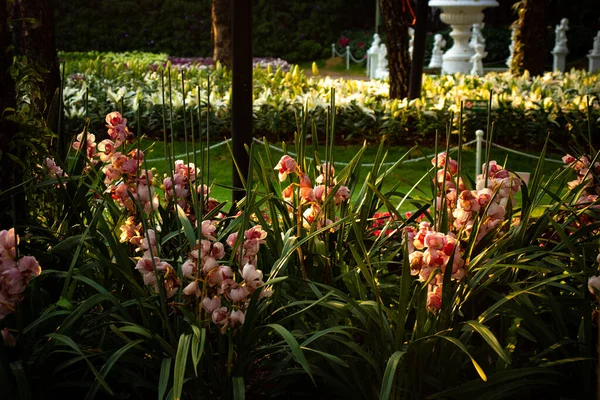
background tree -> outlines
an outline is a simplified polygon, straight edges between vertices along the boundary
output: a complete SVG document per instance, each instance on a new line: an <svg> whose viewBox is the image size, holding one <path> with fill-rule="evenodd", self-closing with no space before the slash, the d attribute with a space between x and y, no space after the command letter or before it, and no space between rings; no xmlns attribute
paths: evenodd
<svg viewBox="0 0 600 400"><path fill-rule="evenodd" d="M428 14L429 9L428 4L429 0L417 0L416 11L417 14L414 29L414 35L413 56L411 62L409 94L410 99L415 99L421 97L422 82L424 63Z"/></svg>
<svg viewBox="0 0 600 400"><path fill-rule="evenodd" d="M213 48L213 62L219 62L230 70L232 66L232 25L231 27L232 0L212 0L212 18Z"/></svg>
<svg viewBox="0 0 600 400"><path fill-rule="evenodd" d="M410 0L380 0L380 10L386 34L386 40L389 74L390 90L389 94L390 98L404 98L408 96L410 68L411 63L408 51L408 45L409 41L408 28L414 20L414 14L410 4Z"/></svg>
<svg viewBox="0 0 600 400"><path fill-rule="evenodd" d="M41 89L43 101L37 105L47 122L49 127L53 132L57 132L58 116L57 110L51 108L55 94L60 86L60 78L55 39L54 6L53 0L21 0L21 14L25 20L23 31L23 38L25 54L30 62L43 69L42 73L43 81Z"/></svg>
<svg viewBox="0 0 600 400"><path fill-rule="evenodd" d="M14 123L7 119L5 111L8 107L14 109L16 106L16 98L15 83L9 71L13 61L12 44L12 36L8 26L8 12L6 0L0 0L0 89L0 129L0 194L14 185L13 178L13 164L7 155L11 141L15 133L16 128Z"/></svg>
<svg viewBox="0 0 600 400"><path fill-rule="evenodd" d="M548 17L547 12L550 5L550 0L523 0L515 4L518 14L518 18L516 22L514 53L510 68L512 74L521 75L526 69L532 75L538 75L543 74L545 65L549 54L547 42L548 32L547 23Z"/></svg>

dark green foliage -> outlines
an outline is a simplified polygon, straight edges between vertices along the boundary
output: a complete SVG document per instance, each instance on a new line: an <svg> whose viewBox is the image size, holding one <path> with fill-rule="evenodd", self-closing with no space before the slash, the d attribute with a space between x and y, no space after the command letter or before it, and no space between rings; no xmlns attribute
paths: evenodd
<svg viewBox="0 0 600 400"><path fill-rule="evenodd" d="M75 51L98 50L103 51L127 51L138 50L167 53L178 56L208 56L212 55L211 24L211 0L106 0L91 3L83 0L75 0L68 2L58 2L56 15L57 29L57 45L60 50ZM301 2L286 0L277 2L261 0L254 5L254 53L258 56L276 56L292 61L324 58L330 54L330 44L338 40L341 32L347 29L364 29L374 25L375 5L374 1L358 0L350 6L342 0L309 2Z"/></svg>
<svg viewBox="0 0 600 400"><path fill-rule="evenodd" d="M211 24L210 13L210 1L159 0L144 0L140 1L130 0L107 0L92 3L81 0L57 3L56 23L57 31L57 45L59 49L70 50L105 50L120 51L133 50L166 51L175 55L189 55L208 54L211 46L210 29Z"/></svg>

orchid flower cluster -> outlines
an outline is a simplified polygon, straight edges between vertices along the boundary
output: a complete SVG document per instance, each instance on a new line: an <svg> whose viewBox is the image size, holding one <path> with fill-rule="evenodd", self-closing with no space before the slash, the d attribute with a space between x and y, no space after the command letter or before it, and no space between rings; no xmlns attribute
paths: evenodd
<svg viewBox="0 0 600 400"><path fill-rule="evenodd" d="M417 227L409 226L404 229L408 242L409 260L412 275L418 275L420 280L428 283L428 293L427 306L430 311L438 310L443 302L441 298L443 279L447 264L452 266L451 279L460 280L467 274L464 256L464 248L461 244L461 240L468 241L478 220L475 240L479 241L489 233L498 228L505 219L506 208L514 202L513 196L519 190L521 182L516 175L499 166L495 161L490 161L488 165L484 164L482 169L488 173L477 176L476 190L468 190L458 174L458 163L441 153L431 161L438 169L434 183L438 186L438 196L436 200L436 209L439 210L445 202L451 224L447 233L438 232L428 221L421 221ZM436 275L430 276L436 270Z"/></svg>
<svg viewBox="0 0 600 400"><path fill-rule="evenodd" d="M216 240L214 233L216 229L214 221L202 221L202 239L182 266L183 277L190 281L182 292L193 298L202 298L202 308L210 317L213 323L220 327L221 333L240 327L245 322L245 314L251 298L255 291L260 290L259 298L271 296L272 291L262 288L264 284L262 271L256 268L257 260L257 254L267 235L260 225L256 225L244 232L244 236L236 254L243 267L240 272L242 282L236 282L232 268L218 262L225 257L224 245ZM238 237L237 232L230 234L226 241L231 250L235 248Z"/></svg>
<svg viewBox="0 0 600 400"><path fill-rule="evenodd" d="M122 207L126 209L132 214L136 212L136 203L139 202L143 211L149 214L158 208L159 202L158 198L154 192L153 183L153 176L151 171L142 170L142 164L144 160L144 152L139 149L135 149L124 154L126 144L133 142L134 137L127 127L127 119L123 118L119 112L111 112L105 118L108 137L97 144L95 135L91 133L85 133L86 145L86 154L93 166L102 161L104 164L101 169L105 176L104 182L107 186L107 192L111 193L112 198ZM73 144L74 149L79 150L83 148L84 133L80 133Z"/></svg>
<svg viewBox="0 0 600 400"><path fill-rule="evenodd" d="M210 193L210 189L207 185L203 184L195 186L194 184L200 176L200 170L192 163L186 164L181 160L177 160L175 163L172 176L165 175L162 187L164 191L166 200L169 201L173 200L177 205L183 209L186 215L192 223L196 221L194 206L195 203L193 198L195 193L197 200L203 199L204 209L203 208L204 215L216 207L219 203L216 199L209 197Z"/></svg>
<svg viewBox="0 0 600 400"><path fill-rule="evenodd" d="M58 166L53 158L47 157L45 161L46 168L48 169L48 176L53 179L61 178L65 178L68 177L68 173L67 175L60 166Z"/></svg>
<svg viewBox="0 0 600 400"><path fill-rule="evenodd" d="M166 298L172 298L181 286L181 282L174 268L168 263L161 260L158 254L156 235L154 229L148 229L145 235L139 242L139 246L136 250L143 253L135 268L142 274L144 283L153 289L155 293L160 293L159 281L156 273L160 275Z"/></svg>
<svg viewBox="0 0 600 400"><path fill-rule="evenodd" d="M579 158L576 158L567 153L562 159L565 164L568 164L564 167L570 168L575 172L577 177L575 180L568 182L569 189L577 188L585 182L584 189L580 197L577 201L577 206L581 207L585 207L590 205L597 201L600 193L600 184L595 178L595 174L600 174L600 162L595 162L593 166L591 164L590 158L584 155ZM600 208L600 205L592 205L592 208ZM588 219L587 215L583 214L581 218Z"/></svg>
<svg viewBox="0 0 600 400"><path fill-rule="evenodd" d="M372 220L371 227L374 228L373 233L376 237L382 235L382 233L389 237L390 237L397 233L400 225L403 223L400 219L393 215L389 212L378 212L373 215ZM426 215L422 214L413 220L419 224ZM413 212L405 212L405 218L407 219L411 218ZM382 228L386 228L385 232L383 232Z"/></svg>
<svg viewBox="0 0 600 400"><path fill-rule="evenodd" d="M303 227L309 230L313 222L317 221L317 230L332 223L330 219L325 220L325 214L322 209L325 200L337 185L337 181L335 177L335 171L333 165L327 162L322 164L317 167L319 174L315 180L318 185L313 187L312 182L307 173L301 170L296 161L288 155L284 155L277 164L274 169L278 172L279 181L284 182L291 173L295 175L299 178L299 183L292 183L283 190L282 195L283 199L288 203L288 210L291 210L291 204L293 204L296 191L298 189L298 198L301 205L305 204L309 205L303 213ZM333 202L336 206L347 200L350 196L349 190L345 185L340 185L333 197Z"/></svg>
<svg viewBox="0 0 600 400"><path fill-rule="evenodd" d="M469 235L472 230L475 216L479 216L481 220L476 241L480 241L486 234L496 228L504 221L507 208L515 205L514 195L520 190L522 181L513 173L503 168L492 160L488 164L483 164L482 171L488 171L487 180L483 173L476 177L476 190L464 190L460 193L453 216L455 217L454 226L458 229L463 228Z"/></svg>
<svg viewBox="0 0 600 400"><path fill-rule="evenodd" d="M122 155L115 150L125 143L132 143L134 137L127 127L127 119L123 118L119 112L111 112L105 118L107 130L109 138L104 140L97 144L95 135L90 132L83 132L77 135L75 142L73 144L73 148L78 151L84 151L82 142L85 138L85 151L88 158L95 164L99 161L94 158L98 158L103 162L112 161ZM127 161L120 158L122 162Z"/></svg>
<svg viewBox="0 0 600 400"><path fill-rule="evenodd" d="M209 197L209 188L203 184L197 184L200 179L200 170L193 164L177 160L170 174L164 176L161 187L164 192L164 201L184 211L193 225L200 226L201 238L190 253L179 271L161 257L161 251L157 237L160 233L161 227L145 228L139 220L138 212L143 210L150 226L152 219L150 215L158 209L160 201L154 190L155 182L151 171L143 170L144 152L135 149L125 154L125 144L134 140L127 127L127 120L116 111L106 116L109 138L97 144L95 134L79 134L73 146L77 151L85 151L91 165L97 165L104 174L104 182L108 187L107 191L125 213L125 221L120 227L120 241L129 243L138 255L135 269L139 271L146 286L156 293L164 293L166 298L173 298L183 286L182 293L192 301L197 301L215 325L224 333L229 329L234 329L243 325L247 308L253 294L259 289L259 298L271 296L273 291L264 288L263 272L256 268L259 250L267 235L260 225L255 225L245 231L243 237L238 239L237 233L231 233L225 243L236 254L231 258L239 262L239 280L233 269L222 261L225 256L225 245L215 238L216 228L222 218L220 213L212 220L203 220L203 216L196 216L194 206L200 198L204 200L204 216L219 204L217 200ZM64 176L62 171L52 160L47 162L47 166L53 176ZM306 196L311 201L317 201L311 187ZM342 189L337 197L347 197Z"/></svg>
<svg viewBox="0 0 600 400"><path fill-rule="evenodd" d="M35 257L31 256L24 256L18 259L16 246L18 245L19 238L15 233L13 227L9 230L4 230L0 231L0 320L14 312L16 305L23 300L23 293L32 278L40 275L41 271L41 267Z"/></svg>
<svg viewBox="0 0 600 400"><path fill-rule="evenodd" d="M428 221L419 222L417 230L411 226L405 228L405 235L408 240L407 244L411 274L414 276L418 275L420 281L428 282L428 289L427 308L431 311L438 310L441 306L441 290L443 282L443 276L449 263L452 268L451 279L460 280L466 275L465 262L462 256L460 243L453 232L445 234L436 231Z"/></svg>
<svg viewBox="0 0 600 400"><path fill-rule="evenodd" d="M455 160L449 159L445 153L442 153L432 160L432 164L438 168L437 179L439 194L436 200L436 209L440 210L442 202L442 191L444 191L446 206L452 221L452 226L458 234L461 230L465 235L470 236L476 220L480 220L476 241L480 241L484 236L502 223L506 214L506 209L509 204L514 206L514 196L520 189L521 181L515 174L501 167L494 161L490 161L489 165L483 164L482 168L484 172L476 177L476 190L467 190L462 179L458 175L458 165Z"/></svg>
<svg viewBox="0 0 600 400"><path fill-rule="evenodd" d="M137 224L134 217L130 216L122 227L121 241L138 246L136 250L144 253L137 264L136 268L143 276L145 284L153 288L158 293L160 289L156 275L160 273L167 299L174 296L182 284L174 269L170 264L160 259L156 245L156 232L149 228L143 237L141 233L143 229L141 224ZM172 177L166 177L163 181L163 187L165 191L165 196L167 201L171 199L175 201L175 206L183 210L193 224L197 223L194 211L192 196L194 192L192 184L200 173L193 164L186 165L179 159L175 164ZM206 238L201 241L201 252L210 245L210 240L215 240L213 235L217 221L203 220L201 224L202 235ZM224 256L223 245L218 242L209 248L211 256L206 259L209 271L211 266L218 265L217 260ZM182 267L184 278L189 278L190 268L198 263L198 249L196 249ZM208 199L204 213L208 212L218 204L217 200L208 198L209 190L206 185L199 185L197 189L198 194L202 193ZM192 288L186 287L183 293L189 292Z"/></svg>

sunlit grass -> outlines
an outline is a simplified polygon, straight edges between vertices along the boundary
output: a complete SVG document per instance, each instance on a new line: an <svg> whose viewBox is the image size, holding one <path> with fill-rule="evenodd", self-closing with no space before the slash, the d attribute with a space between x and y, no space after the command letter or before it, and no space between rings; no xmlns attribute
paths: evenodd
<svg viewBox="0 0 600 400"><path fill-rule="evenodd" d="M413 162L412 160L425 156L429 156L434 153L434 149L430 147L420 147L409 155L406 162L400 165L385 181L382 188L382 193L388 193L397 183L401 184L396 191L406 193L432 167L430 159ZM232 170L232 158L226 143L209 150L209 182L214 185L211 195L221 201L231 200ZM508 169L518 172L533 172L538 161L537 159L516 155L500 149L492 148L491 158L502 164L506 163ZM142 142L142 149L148 149L146 156L148 163L148 168L156 168L160 175L167 172L163 143L145 139ZM335 146L333 152L334 164L337 171L341 171L345 163L350 161L360 149L361 145L349 145L345 146ZM475 180L475 146L463 147L463 156L462 160L463 170ZM367 147L361 162L362 166L359 178L362 181L370 170L369 164L374 162L377 151L377 145ZM386 147L387 153L385 163L391 165L403 156L408 151L409 147L395 147ZM429 179L424 179L412 195L426 198L431 196ZM186 161L185 142L174 142L175 158ZM272 144L271 152L275 163L283 153L281 144ZM548 162L544 166L544 174L549 176L560 164ZM255 143L255 150L261 155L263 160L267 160L263 144ZM413 206L409 204L402 207L404 212L410 210ZM190 146L189 160L193 163L193 154ZM293 145L287 145L288 151L292 156ZM549 155L554 159L558 159L558 155ZM197 161L201 157L197 152Z"/></svg>

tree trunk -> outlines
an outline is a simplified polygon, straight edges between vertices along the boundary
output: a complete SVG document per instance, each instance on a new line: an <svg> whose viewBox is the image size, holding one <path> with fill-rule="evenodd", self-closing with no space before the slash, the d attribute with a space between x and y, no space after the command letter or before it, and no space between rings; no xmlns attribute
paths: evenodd
<svg viewBox="0 0 600 400"><path fill-rule="evenodd" d="M427 21L428 13L428 4L429 0L417 0L417 10L416 23L414 33L414 40L413 57L411 61L409 96L410 99L416 99L421 97L422 81L424 63L426 40Z"/></svg>
<svg viewBox="0 0 600 400"><path fill-rule="evenodd" d="M16 129L15 124L5 118L4 111L7 108L16 108L16 96L15 83L9 72L13 59L11 48L12 42L12 36L8 26L7 0L0 0L0 89L0 125L0 194L14 186L14 163L7 156L8 151L11 150L9 146Z"/></svg>
<svg viewBox="0 0 600 400"><path fill-rule="evenodd" d="M232 162L232 181L234 189L232 193L233 204L237 204L246 194L244 188L243 181L248 175L250 160L246 147L250 147L252 143L253 115L253 82L252 78L253 66L253 43L252 39L253 31L252 0L236 0L232 10L232 53L233 57L231 111L232 109L232 147L235 164Z"/></svg>
<svg viewBox="0 0 600 400"><path fill-rule="evenodd" d="M516 25L514 53L510 69L512 74L521 75L526 69L532 75L540 75L544 73L546 61L548 57L547 34L547 12L549 5L549 0L521 0L518 10L518 18Z"/></svg>
<svg viewBox="0 0 600 400"><path fill-rule="evenodd" d="M408 30L411 20L409 0L380 0L380 9L387 37L386 41L389 73L390 90L389 94L390 98L406 98L408 95L410 66L411 63L408 51L409 36Z"/></svg>
<svg viewBox="0 0 600 400"><path fill-rule="evenodd" d="M29 61L39 66L45 70L44 79L41 89L44 104L39 104L39 109L43 114L47 122L48 126L53 132L57 132L58 117L56 109L52 109L53 100L56 93L60 86L60 76L55 41L54 4L52 0L21 0L21 11L24 18L31 18L36 21L32 23L25 22L25 27L23 41L24 41L25 53Z"/></svg>
<svg viewBox="0 0 600 400"><path fill-rule="evenodd" d="M231 16L232 8L232 0L212 0L212 25L214 45L213 56L213 63L219 62L224 66L231 70L232 64L232 20Z"/></svg>

